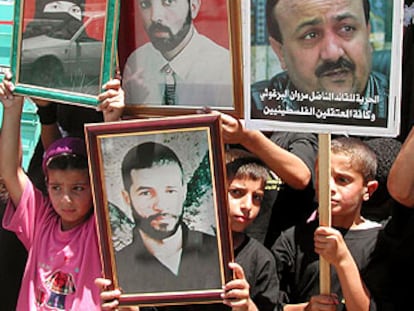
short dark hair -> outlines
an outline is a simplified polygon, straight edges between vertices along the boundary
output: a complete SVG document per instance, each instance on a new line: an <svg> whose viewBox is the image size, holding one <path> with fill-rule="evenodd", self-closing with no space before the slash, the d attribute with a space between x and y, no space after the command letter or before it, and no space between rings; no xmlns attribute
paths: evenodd
<svg viewBox="0 0 414 311"><path fill-rule="evenodd" d="M331 150L332 154L341 154L346 156L350 158L351 164L353 168L361 173L365 182L375 180L376 176L377 168L377 159L376 155L372 149L365 143L361 140L357 138L351 137L338 137L340 138L333 139L331 143Z"/></svg>
<svg viewBox="0 0 414 311"><path fill-rule="evenodd" d="M271 37L277 41L281 43L282 43L283 40L280 28L278 23L274 15L274 9L277 4L278 4L279 0L267 0L266 5L266 19L268 32ZM369 23L370 7L370 5L369 0L362 0L363 2L364 14L367 25Z"/></svg>
<svg viewBox="0 0 414 311"><path fill-rule="evenodd" d="M166 146L159 143L153 142L146 142L138 145L130 149L124 157L122 163L121 169L123 182L125 191L126 189L128 192L132 184L131 173L132 169L142 169L151 168L158 165L166 165L172 163L174 163L178 165L182 174L181 178L183 184L183 170L182 165L176 154L173 150ZM160 178L164 178L161 175Z"/></svg>
<svg viewBox="0 0 414 311"><path fill-rule="evenodd" d="M264 188L269 175L266 167L261 160L249 152L242 149L230 149L226 151L226 170L228 182L229 183L234 179L239 179L248 178L254 180L260 180L262 183Z"/></svg>

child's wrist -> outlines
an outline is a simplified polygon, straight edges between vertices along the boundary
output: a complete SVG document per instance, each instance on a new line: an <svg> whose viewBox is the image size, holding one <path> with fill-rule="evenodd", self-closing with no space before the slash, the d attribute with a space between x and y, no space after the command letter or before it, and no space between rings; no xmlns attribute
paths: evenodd
<svg viewBox="0 0 414 311"><path fill-rule="evenodd" d="M6 111L19 111L21 112L23 107L24 101L24 97L20 96L13 96L12 101L13 101L12 104L3 104L3 109Z"/></svg>
<svg viewBox="0 0 414 311"><path fill-rule="evenodd" d="M257 139L258 135L262 135L259 132L259 131L243 128L242 134L241 137L241 144L249 150L254 150L254 149L256 146Z"/></svg>
<svg viewBox="0 0 414 311"><path fill-rule="evenodd" d="M353 258L346 255L345 255L336 262L333 262L332 264L337 270L340 269L344 270L345 271L351 267L352 267L353 263Z"/></svg>

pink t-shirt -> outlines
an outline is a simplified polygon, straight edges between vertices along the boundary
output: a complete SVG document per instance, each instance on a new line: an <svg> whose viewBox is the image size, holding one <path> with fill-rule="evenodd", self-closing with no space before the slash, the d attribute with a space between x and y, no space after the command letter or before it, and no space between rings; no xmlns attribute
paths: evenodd
<svg viewBox="0 0 414 311"><path fill-rule="evenodd" d="M14 231L25 246L29 253L25 271L19 295L17 310L86 310L100 310L99 290L94 283L95 278L101 276L101 266L95 222L93 215L82 224L68 231L62 231L60 218L55 212L48 197L46 197L28 181L19 204L15 210L10 200L7 206L3 220L3 226L10 231Z"/></svg>

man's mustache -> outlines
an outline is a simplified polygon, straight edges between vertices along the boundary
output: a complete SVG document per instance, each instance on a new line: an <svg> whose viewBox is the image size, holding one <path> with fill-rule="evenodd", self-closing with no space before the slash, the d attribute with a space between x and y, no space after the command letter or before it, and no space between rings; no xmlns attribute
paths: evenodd
<svg viewBox="0 0 414 311"><path fill-rule="evenodd" d="M156 32L168 32L171 36L172 34L171 30L170 28L159 23L151 23L151 24L148 29L148 31L151 35L152 34Z"/></svg>
<svg viewBox="0 0 414 311"><path fill-rule="evenodd" d="M157 219L158 217L162 217L169 216L173 218L179 218L175 215L173 215L169 213L156 213L158 214L154 214L147 217L147 219L150 223L153 220Z"/></svg>
<svg viewBox="0 0 414 311"><path fill-rule="evenodd" d="M315 75L319 78L327 73L340 69L347 69L353 72L355 69L355 64L341 57L336 62L328 61L325 62L319 66L317 68L315 71Z"/></svg>

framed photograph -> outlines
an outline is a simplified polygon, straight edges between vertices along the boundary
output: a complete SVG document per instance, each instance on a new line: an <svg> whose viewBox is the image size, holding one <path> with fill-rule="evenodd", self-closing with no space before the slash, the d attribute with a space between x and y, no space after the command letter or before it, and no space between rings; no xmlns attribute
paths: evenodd
<svg viewBox="0 0 414 311"><path fill-rule="evenodd" d="M11 66L16 93L23 95L65 103L89 106L96 106L98 102L97 97L102 90L102 85L114 76L117 27L119 11L119 0L73 0L65 1L43 0L15 0L14 24L12 45Z"/></svg>
<svg viewBox="0 0 414 311"><path fill-rule="evenodd" d="M247 127L268 131L277 130L346 134L373 136L396 136L399 132L401 85L402 16L402 2L387 0L367 0L343 1L338 5L334 0L329 9L322 7L322 3L311 1L305 5L301 2L298 10L293 10L299 0L254 0L245 4L244 13L244 38L249 41L245 46L246 60L245 85L245 118ZM324 1L324 6L331 1Z"/></svg>
<svg viewBox="0 0 414 311"><path fill-rule="evenodd" d="M223 111L239 117L243 115L241 19L241 0L232 1L228 0L191 1L181 0L155 5L152 0L147 1L122 1L121 9L118 52L122 79L122 84L126 95L127 115L164 116L193 113L204 107Z"/></svg>
<svg viewBox="0 0 414 311"><path fill-rule="evenodd" d="M123 293L120 299L120 305L154 305L221 302L222 286L233 277L227 263L233 259L227 211L227 198L222 141L220 130L220 117L215 114L199 115L127 121L84 125L90 164L91 178L105 278L111 279L115 288L121 288Z"/></svg>

